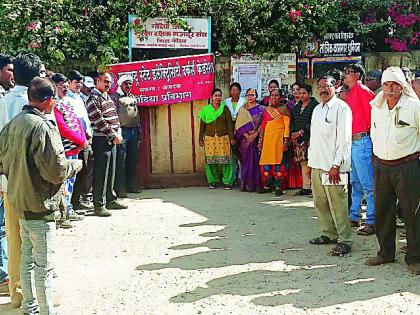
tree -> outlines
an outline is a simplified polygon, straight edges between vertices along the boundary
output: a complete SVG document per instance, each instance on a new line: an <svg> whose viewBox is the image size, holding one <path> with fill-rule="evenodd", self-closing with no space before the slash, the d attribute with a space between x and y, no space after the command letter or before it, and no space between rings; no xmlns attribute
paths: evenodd
<svg viewBox="0 0 420 315"><path fill-rule="evenodd" d="M128 26L127 19L128 14L137 15L140 22L150 17L164 17L185 26L185 22L179 16L212 16L212 46L215 52L226 55L248 52L270 57L282 52L296 51L315 37L320 37L327 32L341 28L353 30L363 38L368 49L374 47L377 42L384 41L394 50L401 51L418 46L420 31L419 0L325 0L109 0L105 1L81 0L2 0L0 4L0 46L3 52L15 54L22 50L35 52L49 64L59 64L66 60L78 58L84 59L89 58L93 63L104 64L128 60L128 31L130 27L141 31L141 24Z"/></svg>

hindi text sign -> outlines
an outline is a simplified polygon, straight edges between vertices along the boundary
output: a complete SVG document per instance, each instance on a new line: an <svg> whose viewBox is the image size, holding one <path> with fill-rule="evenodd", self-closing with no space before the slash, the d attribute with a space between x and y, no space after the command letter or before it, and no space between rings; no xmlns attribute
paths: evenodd
<svg viewBox="0 0 420 315"><path fill-rule="evenodd" d="M141 33L135 33L134 30L130 30L129 42L130 48L155 49L194 49L209 50L210 44L210 18L199 18L185 17L185 19L191 29L190 32L183 29L180 26L172 24L167 20L163 18L150 18L145 21L145 30ZM130 22L135 23L137 18L130 15Z"/></svg>
<svg viewBox="0 0 420 315"><path fill-rule="evenodd" d="M151 106L177 103L210 98L212 89L214 88L214 77L215 73L214 54L206 54L204 55L199 55L134 62L110 65L109 71L113 78L113 84L111 88L111 93L115 92L118 88L116 83L121 76L128 75L133 78L132 94L136 96L139 106Z"/></svg>

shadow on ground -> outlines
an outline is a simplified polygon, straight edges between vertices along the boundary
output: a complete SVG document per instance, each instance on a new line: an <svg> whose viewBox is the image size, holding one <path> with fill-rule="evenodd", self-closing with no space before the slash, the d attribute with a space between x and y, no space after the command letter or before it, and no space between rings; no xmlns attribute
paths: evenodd
<svg viewBox="0 0 420 315"><path fill-rule="evenodd" d="M173 303L190 303L215 295L225 294L247 296L266 294L252 299L253 303L264 306L275 306L285 304L292 304L300 308L316 308L374 298L402 292L420 293L420 278L408 274L401 255L398 259L399 263L374 268L364 265L365 260L377 252L377 244L375 236L365 237L355 236L354 250L350 255L340 258L327 255L332 246L314 246L308 244L308 240L319 235L318 225L310 199L306 197L294 197L290 191L280 199L270 195L262 195L220 190L210 191L204 188L184 189L150 190L144 193L148 197L162 198L165 202L175 203L209 219L204 222L192 222L181 226L187 228L212 225L222 226L219 231L201 234L212 239L198 244L180 244L170 248L176 250L198 247L206 247L215 250L177 257L164 264L154 264L139 266L137 270L156 270L168 268L179 268L183 270L193 270L283 261L290 266L297 266L296 270L291 271L265 270L248 271L214 279L206 283L206 287L200 287L170 298ZM311 269L312 265L320 268Z"/></svg>

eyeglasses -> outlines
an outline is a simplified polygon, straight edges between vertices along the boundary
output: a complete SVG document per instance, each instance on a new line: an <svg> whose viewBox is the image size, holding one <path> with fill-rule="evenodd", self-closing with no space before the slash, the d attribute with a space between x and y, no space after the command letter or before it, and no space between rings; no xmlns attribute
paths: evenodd
<svg viewBox="0 0 420 315"><path fill-rule="evenodd" d="M344 74L355 73L356 73L356 71L349 69L345 69L344 72Z"/></svg>
<svg viewBox="0 0 420 315"><path fill-rule="evenodd" d="M317 88L320 89L328 89L334 86L332 85L318 85Z"/></svg>

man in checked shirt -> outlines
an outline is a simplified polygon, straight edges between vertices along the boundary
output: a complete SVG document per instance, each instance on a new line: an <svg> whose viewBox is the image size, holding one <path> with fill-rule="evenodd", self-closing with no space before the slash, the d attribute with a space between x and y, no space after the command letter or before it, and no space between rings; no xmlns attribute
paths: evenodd
<svg viewBox="0 0 420 315"><path fill-rule="evenodd" d="M114 185L116 162L116 145L121 144L122 140L120 124L114 103L108 93L110 87L113 79L109 73L98 73L95 78L95 87L92 91L87 100L86 105L93 132L92 146L94 159L93 174L93 201L95 214L102 217L107 217L111 215L108 209L125 209L127 207L117 202L117 198L114 192Z"/></svg>

